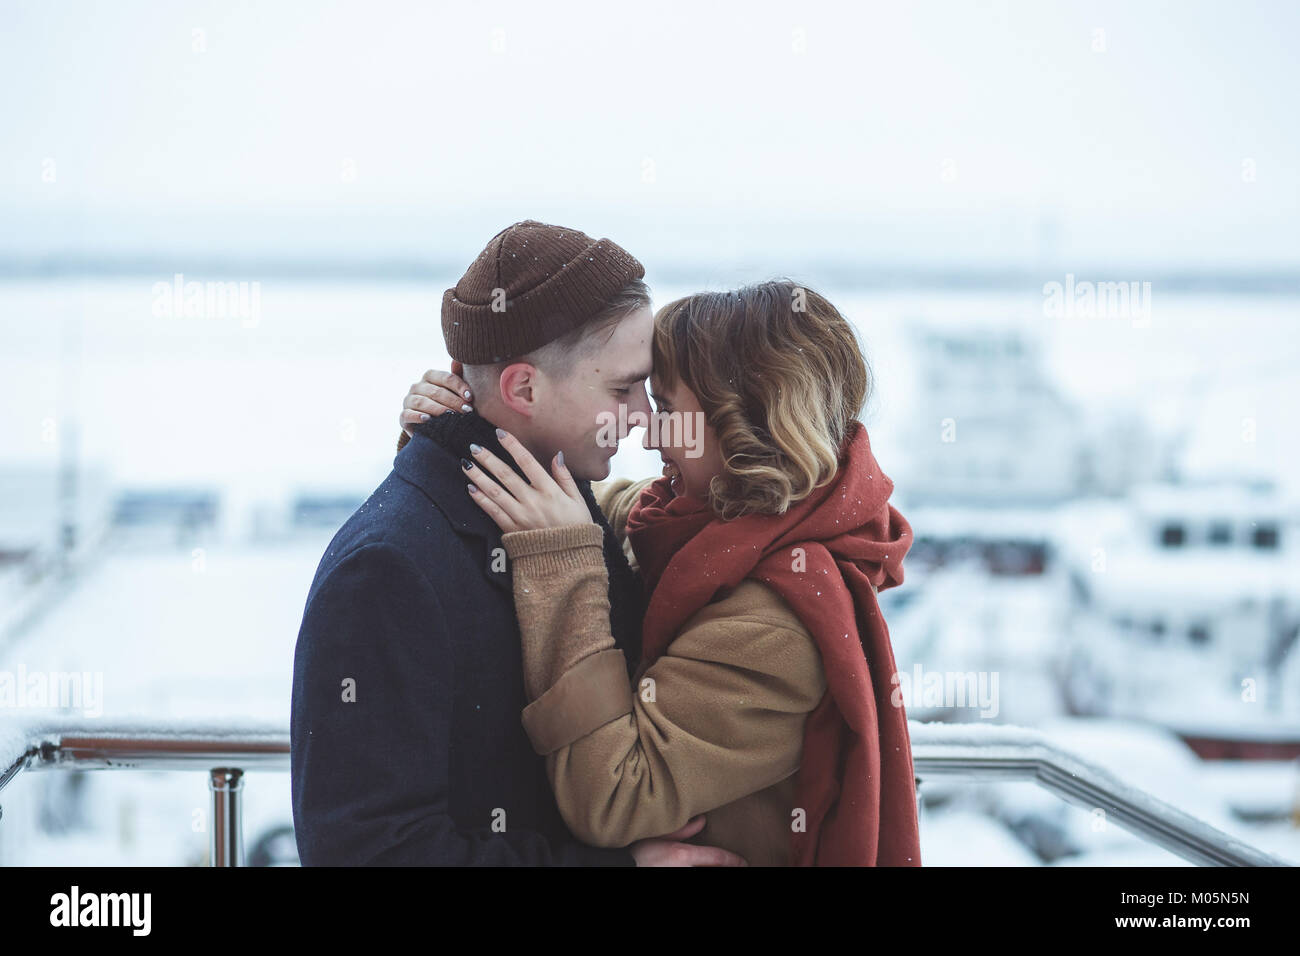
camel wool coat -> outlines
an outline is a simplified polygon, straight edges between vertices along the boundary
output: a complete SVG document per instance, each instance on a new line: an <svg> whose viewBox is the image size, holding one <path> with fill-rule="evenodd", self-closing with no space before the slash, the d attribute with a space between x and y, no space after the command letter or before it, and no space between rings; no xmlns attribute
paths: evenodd
<svg viewBox="0 0 1300 956"><path fill-rule="evenodd" d="M601 527L593 523L506 533L501 540L509 558L522 643L526 697L522 724L537 753L542 754L563 820L578 839L597 847L617 847L677 830L696 814L706 813L706 827L690 841L732 850L753 865L789 865L791 834L801 815L793 804L806 718L828 692L821 656L813 638L783 598L765 584L749 578L696 613L654 664L637 666L631 686L624 657L611 638ZM634 567L636 563L626 537L626 518L649 479L593 483L592 491Z"/></svg>

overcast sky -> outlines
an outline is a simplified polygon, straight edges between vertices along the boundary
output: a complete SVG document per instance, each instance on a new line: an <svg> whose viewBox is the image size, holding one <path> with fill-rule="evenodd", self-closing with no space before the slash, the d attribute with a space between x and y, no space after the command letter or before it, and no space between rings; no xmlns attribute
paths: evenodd
<svg viewBox="0 0 1300 956"><path fill-rule="evenodd" d="M220 252L274 256L468 258L507 223L530 216L613 237L647 260L811 257L963 267L1060 261L1069 266L1111 262L1259 269L1300 266L1300 135L1296 118L1298 3L814 3L410 3L0 2L0 172L0 256Z"/></svg>

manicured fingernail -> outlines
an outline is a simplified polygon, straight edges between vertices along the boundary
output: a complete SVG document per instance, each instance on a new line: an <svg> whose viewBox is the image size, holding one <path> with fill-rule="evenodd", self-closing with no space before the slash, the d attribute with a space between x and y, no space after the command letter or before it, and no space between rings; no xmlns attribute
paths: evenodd
<svg viewBox="0 0 1300 956"><path fill-rule="evenodd" d="M472 398L471 392L467 388L463 394L467 400Z"/></svg>
<svg viewBox="0 0 1300 956"><path fill-rule="evenodd" d="M468 470L473 467L473 463L466 459L462 457L461 459L462 469Z"/></svg>
<svg viewBox="0 0 1300 956"><path fill-rule="evenodd" d="M465 412L472 412L472 407L468 404L463 404L461 408Z"/></svg>
<svg viewBox="0 0 1300 956"><path fill-rule="evenodd" d="M425 413L421 413L421 421L425 421L429 420L430 416L429 414Z"/></svg>
<svg viewBox="0 0 1300 956"><path fill-rule="evenodd" d="M468 487L469 492L471 495L475 495L479 494L478 488L471 483Z"/></svg>
<svg viewBox="0 0 1300 956"><path fill-rule="evenodd" d="M497 428L496 433L498 438L503 440L507 437L507 433L502 428Z"/></svg>
<svg viewBox="0 0 1300 956"><path fill-rule="evenodd" d="M557 454L557 461L560 466L564 466L564 454L562 450Z"/></svg>
<svg viewBox="0 0 1300 956"><path fill-rule="evenodd" d="M482 447L475 443L471 443L469 447L473 454L477 454L482 451Z"/></svg>

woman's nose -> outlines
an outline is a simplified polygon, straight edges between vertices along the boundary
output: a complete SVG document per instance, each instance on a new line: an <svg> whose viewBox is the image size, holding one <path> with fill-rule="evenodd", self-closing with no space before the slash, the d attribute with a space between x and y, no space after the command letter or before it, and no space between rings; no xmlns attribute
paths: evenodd
<svg viewBox="0 0 1300 956"><path fill-rule="evenodd" d="M661 445L659 438L659 429L655 420L657 413L651 412L647 417L647 422L642 442L644 448L648 450L657 450Z"/></svg>

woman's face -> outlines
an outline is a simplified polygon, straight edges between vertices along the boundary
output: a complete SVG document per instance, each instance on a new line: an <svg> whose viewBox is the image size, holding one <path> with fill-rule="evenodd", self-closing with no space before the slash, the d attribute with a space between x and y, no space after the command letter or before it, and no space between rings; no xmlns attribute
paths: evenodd
<svg viewBox="0 0 1300 956"><path fill-rule="evenodd" d="M651 395L656 404L656 412L643 440L644 448L659 451L664 463L663 475L672 476L671 489L675 496L686 496L706 500L711 479L722 472L723 465L715 432L708 424L694 393L680 379L673 389L667 390L653 374L650 379Z"/></svg>

